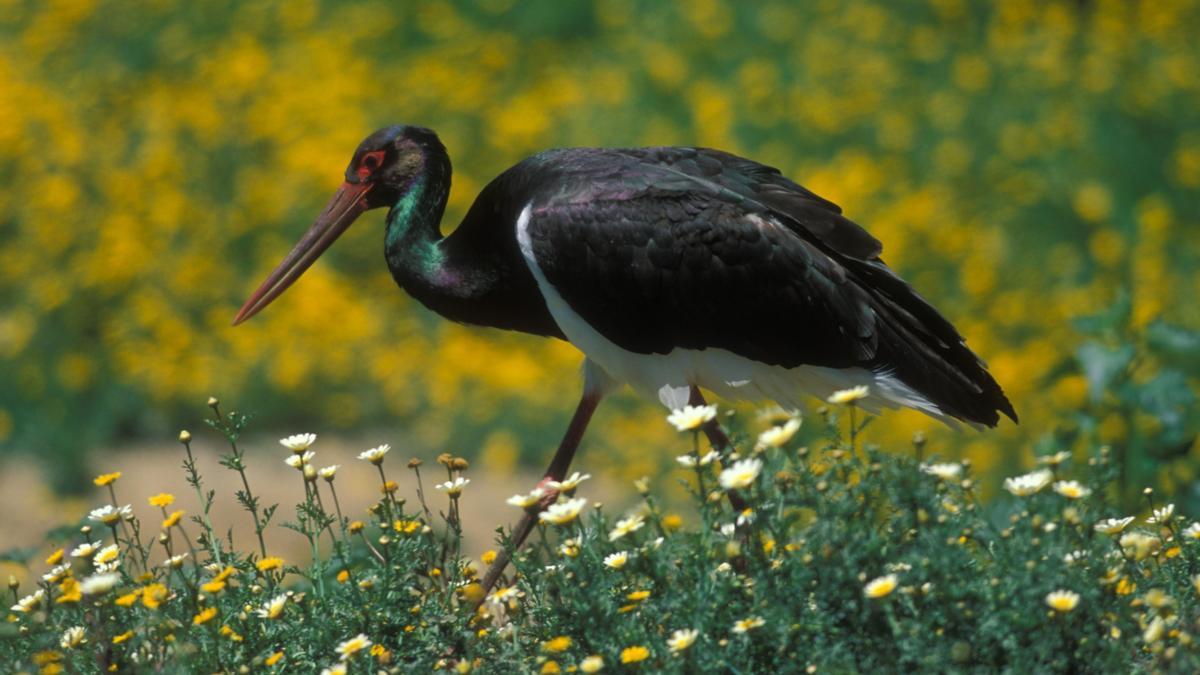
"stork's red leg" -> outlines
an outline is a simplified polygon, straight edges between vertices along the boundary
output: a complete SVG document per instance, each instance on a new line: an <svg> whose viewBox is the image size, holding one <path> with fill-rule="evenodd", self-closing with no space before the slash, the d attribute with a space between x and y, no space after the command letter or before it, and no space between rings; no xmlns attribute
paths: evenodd
<svg viewBox="0 0 1200 675"><path fill-rule="evenodd" d="M717 449L732 448L730 440L720 427L716 419L709 421L704 425L703 429L711 445ZM735 490L728 490L726 493L731 505L735 512L740 514L748 508L747 504ZM693 385L690 389L689 396L689 405L698 406L706 405L706 401L698 387Z"/></svg>
<svg viewBox="0 0 1200 675"><path fill-rule="evenodd" d="M541 488L547 481L561 481L565 476L591 418L603 396L603 391L585 390L566 432L539 485ZM510 546L503 548L485 574L482 583L484 597L492 589L514 554L521 546L537 522L539 511L553 503L555 495L550 493L543 500L538 511L528 511L512 530Z"/></svg>

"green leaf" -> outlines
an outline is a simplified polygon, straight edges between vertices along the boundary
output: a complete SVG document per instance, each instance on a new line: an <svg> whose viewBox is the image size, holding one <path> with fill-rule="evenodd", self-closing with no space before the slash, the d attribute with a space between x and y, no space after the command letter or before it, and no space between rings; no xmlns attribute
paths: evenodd
<svg viewBox="0 0 1200 675"><path fill-rule="evenodd" d="M1076 353L1077 358L1088 382L1089 396L1094 403L1100 402L1105 392L1112 387L1126 370L1134 358L1134 348L1130 345L1125 345L1115 348L1111 348L1096 342L1089 342L1080 346Z"/></svg>
<svg viewBox="0 0 1200 675"><path fill-rule="evenodd" d="M1114 332L1120 327L1127 324L1131 313L1132 305L1128 291L1122 290L1107 309L1096 314L1074 318L1073 323L1080 332L1092 336L1101 336Z"/></svg>
<svg viewBox="0 0 1200 675"><path fill-rule="evenodd" d="M1185 328L1169 324L1161 320L1157 320L1146 327L1145 336L1148 346L1167 361L1179 366L1191 369L1200 369L1200 331Z"/></svg>

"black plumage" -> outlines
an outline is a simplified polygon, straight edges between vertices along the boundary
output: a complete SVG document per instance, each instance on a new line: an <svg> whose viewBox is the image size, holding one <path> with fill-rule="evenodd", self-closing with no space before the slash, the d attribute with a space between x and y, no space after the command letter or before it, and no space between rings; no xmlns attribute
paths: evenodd
<svg viewBox="0 0 1200 675"><path fill-rule="evenodd" d="M622 349L641 354L665 354L676 348L721 348L766 364L789 367L808 365L890 372L952 417L994 427L1001 412L1015 420L1016 414L1003 392L952 325L881 260L882 244L841 212L839 207L784 177L778 170L715 149L671 148L547 150L512 167L485 189L460 230L511 227L523 206L530 205L533 213L528 229L538 263L550 283L588 324ZM498 216L503 225L478 215L481 210Z"/></svg>

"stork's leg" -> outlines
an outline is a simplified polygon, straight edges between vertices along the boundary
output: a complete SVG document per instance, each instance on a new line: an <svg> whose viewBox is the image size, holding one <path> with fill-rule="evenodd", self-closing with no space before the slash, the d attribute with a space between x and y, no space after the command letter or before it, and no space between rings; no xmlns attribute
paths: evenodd
<svg viewBox="0 0 1200 675"><path fill-rule="evenodd" d="M561 481L565 476L590 420L604 394L603 390L587 387L577 407L566 432L542 479L537 486L544 487L548 481ZM512 530L510 546L503 548L485 574L482 583L484 597L492 589L514 554L521 546L537 522L539 512L554 502L555 495L549 492L539 506L538 511L528 511Z"/></svg>
<svg viewBox="0 0 1200 675"><path fill-rule="evenodd" d="M720 427L716 419L706 422L703 429L711 445L717 449L732 448L730 440ZM739 514L746 510L748 506L736 491L731 489L726 494L734 511ZM689 405L696 406L706 405L706 401L699 388L693 384L690 388L689 397Z"/></svg>

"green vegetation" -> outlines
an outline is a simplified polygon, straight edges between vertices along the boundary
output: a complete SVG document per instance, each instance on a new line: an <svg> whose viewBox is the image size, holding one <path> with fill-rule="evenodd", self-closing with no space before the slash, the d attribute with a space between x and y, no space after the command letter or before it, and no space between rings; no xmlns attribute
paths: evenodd
<svg viewBox="0 0 1200 675"><path fill-rule="evenodd" d="M181 435L185 468L203 509L187 521L167 494L148 497L165 517L161 529L123 513L118 472L95 478L107 501L82 528L58 531L36 587L11 587L13 605L0 635L0 659L18 669L63 672L232 671L244 666L268 672L345 668L350 672L437 670L453 672L734 672L961 671L1064 672L1193 671L1200 666L1200 525L1147 488L1135 509L1120 506L1120 475L1129 476L1107 445L1043 443L1034 472L1005 480L1002 496L985 505L969 462L945 461L924 437L886 453L874 445L854 401L868 392L850 391L802 420L776 409L750 424L739 415L719 416L734 432L734 447L715 452L701 441L699 410L677 413L679 465L673 475L690 497L672 514L646 478L635 484L642 498L626 515L588 501L586 475L568 481L505 580L485 598L477 580L482 564L462 557L458 501L472 498L467 461L444 454L434 464L411 460L405 469L385 445L362 452L360 465L319 470L312 435L283 438L303 500L287 516L255 498L239 443L247 417L213 408L209 424L231 443L222 465L243 475L237 498L258 527L289 526L310 541L311 560L283 562L257 541L233 542L207 514L215 496L195 472L188 433ZM378 471L381 497L365 514L341 514L337 472ZM417 495L400 495L389 476L408 469L425 475ZM751 507L732 512L723 490L734 489ZM511 499L513 519L534 496Z"/></svg>
<svg viewBox="0 0 1200 675"><path fill-rule="evenodd" d="M919 428L988 475L1015 470L1018 456L1087 400L1087 383L1076 373L1073 317L1106 308L1123 292L1139 329L1160 318L1195 329L1200 323L1200 51L1200 5L1193 0L1130 2L851 0L840 2L423 0L419 2L344 2L297 0L127 3L116 0L12 1L0 10L0 371L0 449L47 458L62 485L87 486L86 452L136 439L162 438L212 391L255 405L261 429L279 429L317 418L328 433L390 424L422 448L456 448L478 464L506 471L517 457L532 461L556 442L577 391L578 353L564 344L449 325L410 302L394 287L381 258L381 216L366 217L280 302L245 326L228 326L237 307L311 221L340 179L353 147L372 129L401 120L438 129L454 160L455 180L446 221L453 226L485 182L531 152L562 145L698 144L720 147L769 163L836 203L885 243L884 258L959 326L1008 392L1027 424L982 436L952 436L915 415L888 415L873 430L882 446L899 447ZM660 470L653 451L668 442L657 409L628 401L598 442L625 480ZM1097 426L1104 443L1118 443L1134 432L1113 418Z"/></svg>

